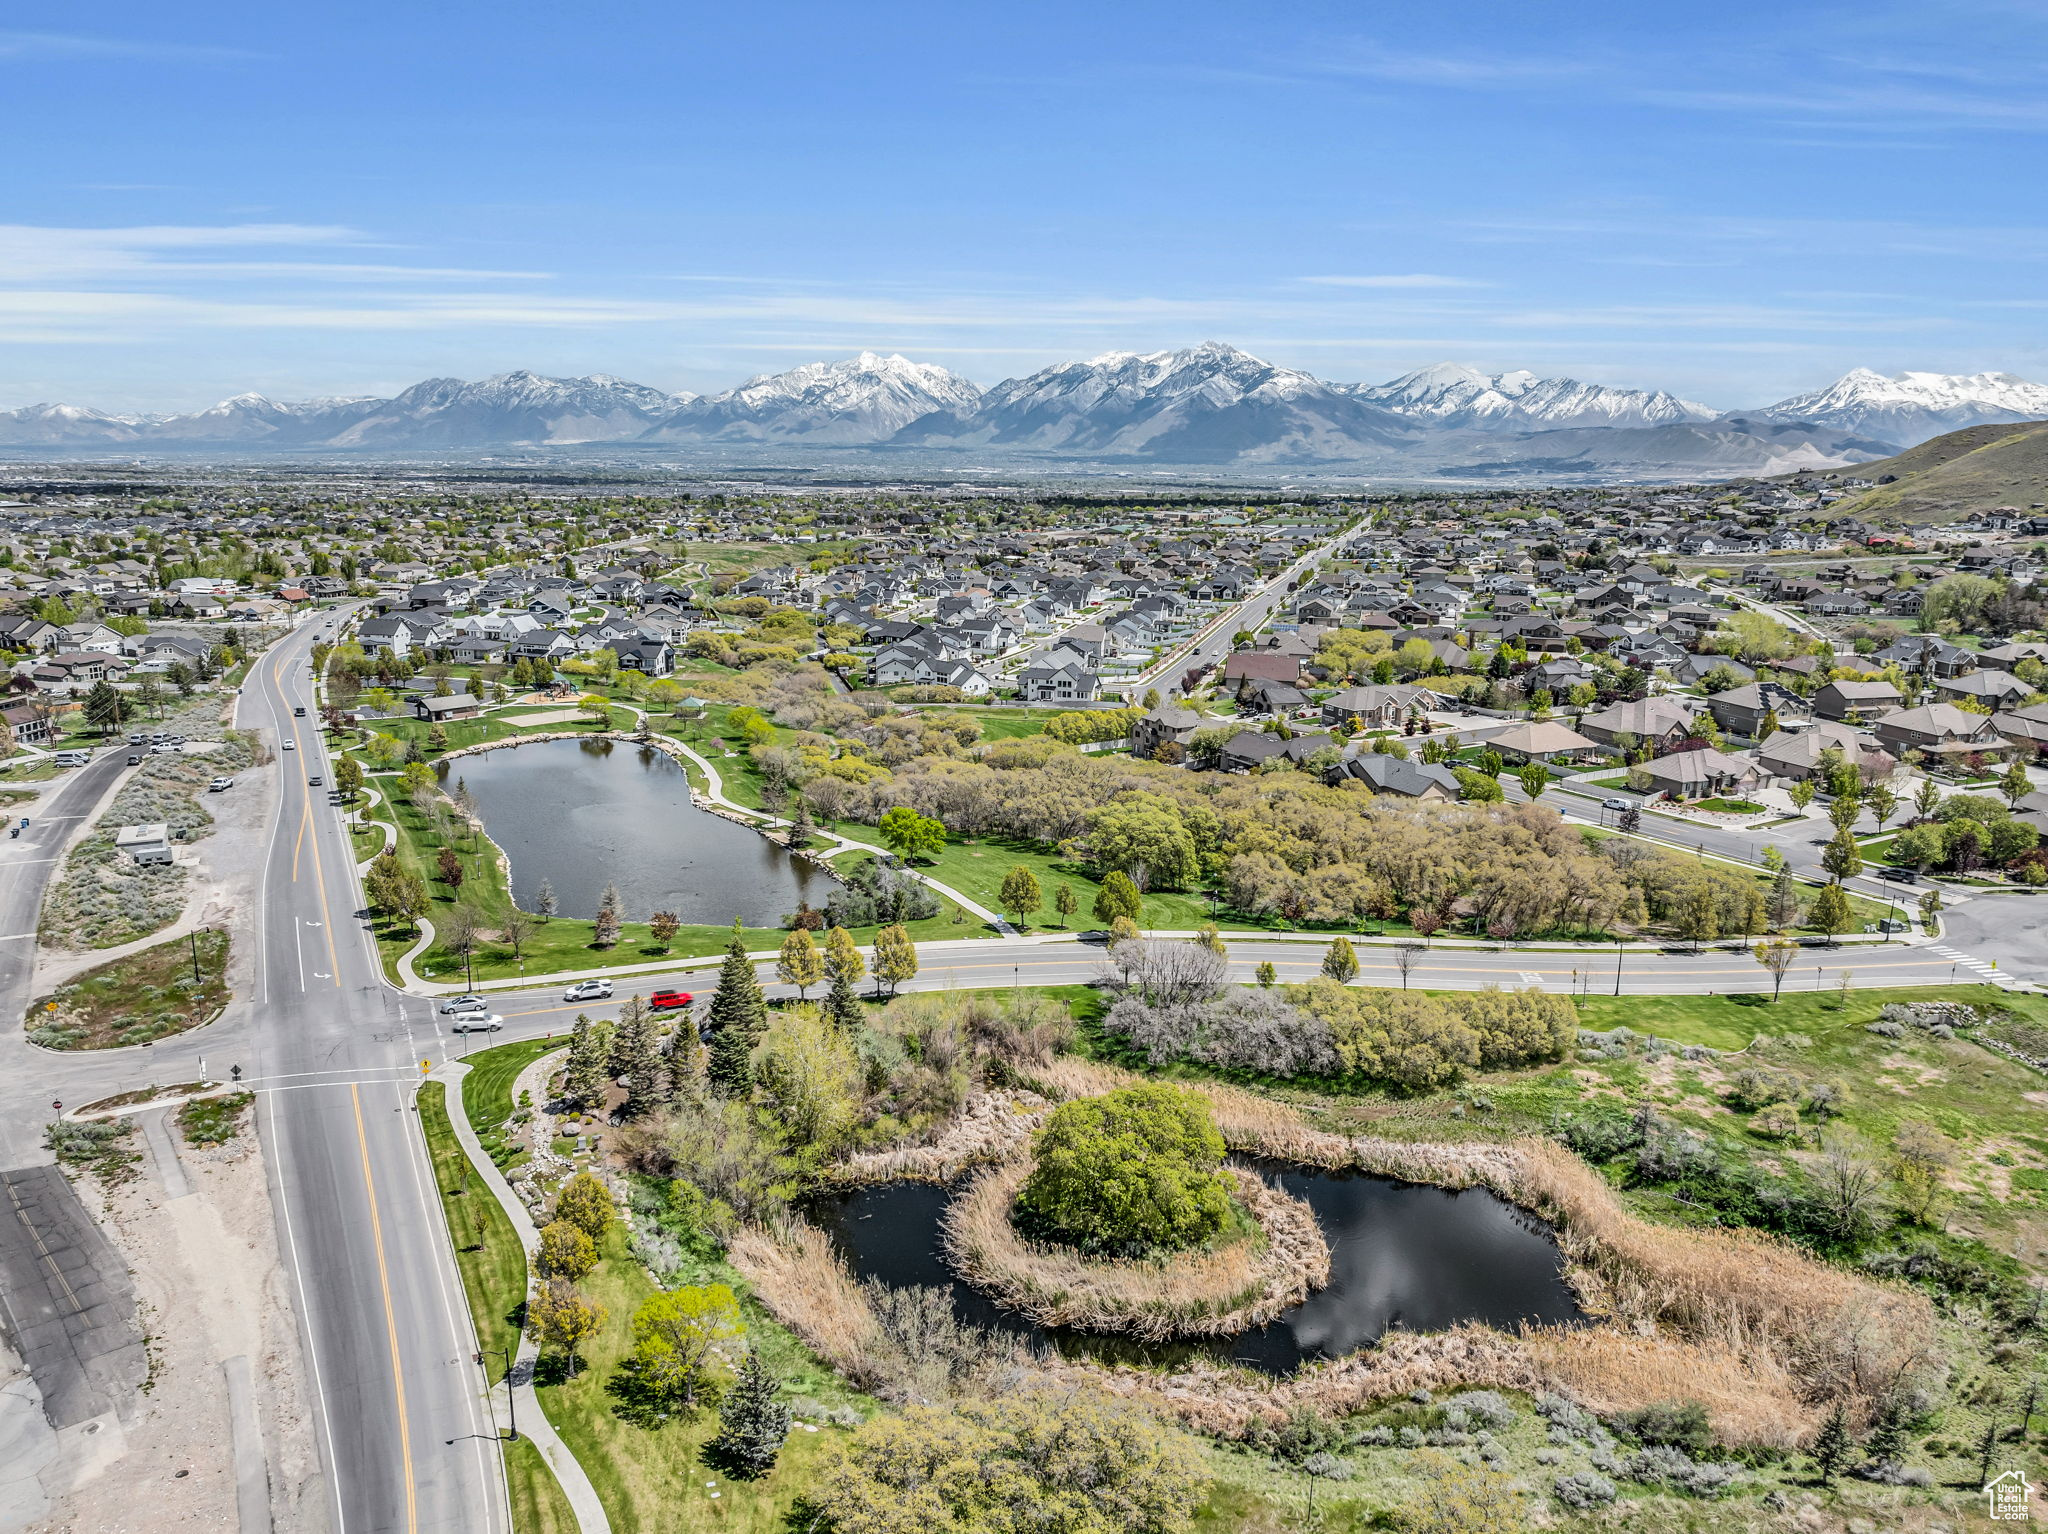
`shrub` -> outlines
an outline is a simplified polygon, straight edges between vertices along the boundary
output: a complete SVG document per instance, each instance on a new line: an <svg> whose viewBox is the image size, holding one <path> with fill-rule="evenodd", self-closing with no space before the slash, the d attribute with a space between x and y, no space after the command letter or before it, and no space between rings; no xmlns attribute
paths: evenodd
<svg viewBox="0 0 2048 1534"><path fill-rule="evenodd" d="M1464 1431L1483 1429L1498 1430L1509 1426L1519 1414L1512 1403L1495 1391L1475 1390L1459 1394L1444 1403L1445 1426Z"/></svg>
<svg viewBox="0 0 2048 1534"><path fill-rule="evenodd" d="M1553 1481L1553 1492L1558 1501L1575 1510L1582 1511L1611 1502L1617 1497L1618 1489L1614 1482L1593 1471L1580 1471L1557 1477Z"/></svg>
<svg viewBox="0 0 2048 1534"><path fill-rule="evenodd" d="M1192 1091L1150 1084L1061 1104L1034 1138L1035 1165L1019 1196L1018 1211L1031 1232L1095 1254L1120 1255L1185 1248L1210 1238L1222 1228L1231 1213L1227 1184L1218 1171L1225 1149L1205 1099Z"/></svg>
<svg viewBox="0 0 2048 1534"><path fill-rule="evenodd" d="M1190 1529L1208 1487L1199 1453L1185 1436L1130 1408L1094 1397L1032 1393L965 1402L952 1411L924 1406L872 1420L830 1450L816 1484L817 1508L838 1534L926 1534L935 1529L1031 1529L1040 1534L1092 1534L1110 1529L1138 1534L1181 1534Z"/></svg>
<svg viewBox="0 0 2048 1534"><path fill-rule="evenodd" d="M1712 1442L1711 1426L1705 1408L1697 1401L1659 1403L1617 1415L1613 1420L1618 1429L1640 1443L1653 1446L1668 1445L1693 1453L1704 1451Z"/></svg>

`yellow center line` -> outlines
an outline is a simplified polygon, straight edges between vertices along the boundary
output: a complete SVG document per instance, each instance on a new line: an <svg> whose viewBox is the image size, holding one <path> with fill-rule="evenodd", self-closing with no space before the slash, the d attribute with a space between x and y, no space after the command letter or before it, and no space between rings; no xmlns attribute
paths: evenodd
<svg viewBox="0 0 2048 1534"><path fill-rule="evenodd" d="M417 1530L415 1478L410 1454L408 1415L403 1380L403 1369L381 1226L358 1087L352 1083L350 1088L385 1314L396 1402L406 1500L408 1530Z"/></svg>

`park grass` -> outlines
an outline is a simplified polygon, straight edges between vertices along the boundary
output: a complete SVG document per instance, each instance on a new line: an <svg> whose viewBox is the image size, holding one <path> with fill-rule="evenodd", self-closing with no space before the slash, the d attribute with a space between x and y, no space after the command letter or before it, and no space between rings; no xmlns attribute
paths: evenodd
<svg viewBox="0 0 2048 1534"><path fill-rule="evenodd" d="M445 1083L430 1080L422 1085L418 1098L419 1116L434 1172L436 1185L479 1345L487 1349L517 1348L527 1286L527 1260L512 1223L463 1151L447 1114ZM493 1370L502 1374L502 1360Z"/></svg>
<svg viewBox="0 0 2048 1534"><path fill-rule="evenodd" d="M502 1443L502 1449L514 1530L519 1534L581 1534L574 1512L549 1467L529 1437Z"/></svg>
<svg viewBox="0 0 2048 1534"><path fill-rule="evenodd" d="M538 923L516 959L508 945L494 939L482 941L468 966L436 943L414 962L423 979L474 975L476 983L605 970L622 966L708 958L724 953L732 938L730 925L696 924L682 926L667 945L656 944L646 922L623 922L619 943L606 949L593 946L594 921L588 918L558 917ZM428 819L395 793L396 777L379 780L388 793L367 815L398 827L396 856L421 876L429 891L428 921L462 901L479 912L489 930L499 926L512 904L498 847L484 834L466 835L458 823L446 844L454 849L464 874L459 889L440 880L437 854L444 843ZM908 925L910 936L920 943L976 935L982 924L943 895L939 915ZM387 973L394 977L397 958L411 948L419 934L406 925L379 920L375 932ZM742 928L741 938L750 951L774 951L788 934L779 928ZM878 926L852 929L857 943L871 943Z"/></svg>
<svg viewBox="0 0 2048 1534"><path fill-rule="evenodd" d="M225 974L231 939L225 930L207 929L189 937L170 940L91 968L34 1001L25 1022L35 1041L45 1047L67 1050L93 1050L151 1042L199 1027L217 1017L230 998ZM194 980L195 954L198 979Z"/></svg>
<svg viewBox="0 0 2048 1534"><path fill-rule="evenodd" d="M656 1285L630 1253L624 1231L616 1224L602 1241L603 1260L580 1287L605 1310L605 1325L582 1345L578 1374L568 1379L553 1359L544 1361L538 1394L552 1424L586 1470L615 1530L730 1530L753 1534L785 1534L800 1496L813 1484L827 1442L840 1434L835 1430L793 1431L773 1472L757 1481L740 1483L703 1464L702 1450L719 1429L716 1409L670 1418L655 1427L635 1425L609 1386L631 1351L631 1318L637 1306L658 1291ZM778 1379L790 1382L791 1350L802 1351L789 1334L753 1306L745 1308L748 1335ZM801 1382L830 1387L829 1375L813 1362Z"/></svg>
<svg viewBox="0 0 2048 1534"><path fill-rule="evenodd" d="M501 1128L510 1118L516 1106L511 1095L518 1076L538 1058L567 1046L565 1037L523 1040L495 1046L466 1057L469 1070L463 1081L463 1102L467 1117L480 1134Z"/></svg>

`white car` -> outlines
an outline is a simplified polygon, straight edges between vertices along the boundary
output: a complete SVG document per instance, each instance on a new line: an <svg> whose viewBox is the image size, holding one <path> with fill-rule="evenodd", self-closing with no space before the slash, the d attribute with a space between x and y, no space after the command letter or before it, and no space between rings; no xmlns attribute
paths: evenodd
<svg viewBox="0 0 2048 1534"><path fill-rule="evenodd" d="M285 751L292 751L296 749L295 742L291 740L284 740L281 745L281 749Z"/></svg>
<svg viewBox="0 0 2048 1534"><path fill-rule="evenodd" d="M495 1014L472 1014L464 1015L451 1025L451 1034L469 1034L477 1032L497 1032L503 1027L503 1018Z"/></svg>
<svg viewBox="0 0 2048 1534"><path fill-rule="evenodd" d="M231 777L216 777L209 785L209 792L223 792L233 788L235 780Z"/></svg>
<svg viewBox="0 0 2048 1534"><path fill-rule="evenodd" d="M612 998L615 983L609 979L592 979L574 984L564 992L564 1002L577 1002L589 1000Z"/></svg>
<svg viewBox="0 0 2048 1534"><path fill-rule="evenodd" d="M459 1013L483 1012L488 1010L488 1002L481 996L470 994L449 998L440 1004L439 1011L444 1015Z"/></svg>

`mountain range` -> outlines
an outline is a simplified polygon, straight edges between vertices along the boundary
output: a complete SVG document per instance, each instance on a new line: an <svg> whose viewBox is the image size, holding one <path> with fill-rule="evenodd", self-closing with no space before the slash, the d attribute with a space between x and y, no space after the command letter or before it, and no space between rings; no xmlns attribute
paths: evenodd
<svg viewBox="0 0 2048 1534"><path fill-rule="evenodd" d="M986 390L944 367L871 353L756 377L720 394L673 394L608 375L556 379L518 370L477 382L431 378L396 395L281 402L246 393L194 414L118 416L82 406L42 404L0 413L0 447L371 451L456 450L513 446L656 447L679 444L951 452L1040 461L1139 461L1156 464L1358 464L1380 471L1499 477L1738 475L1841 466L1876 459L1961 427L2048 418L2048 387L2002 373L1884 375L1858 368L1827 388L1732 414L1669 393L1441 364L1380 384L1332 383L1215 342L1164 353L1113 352L1003 381Z"/></svg>

